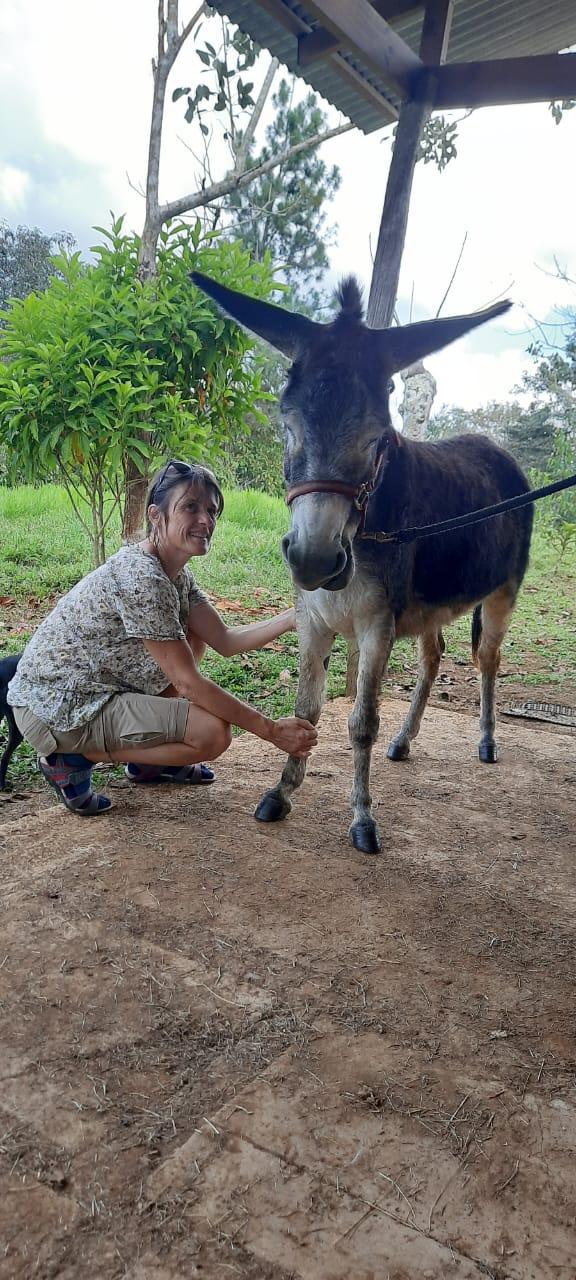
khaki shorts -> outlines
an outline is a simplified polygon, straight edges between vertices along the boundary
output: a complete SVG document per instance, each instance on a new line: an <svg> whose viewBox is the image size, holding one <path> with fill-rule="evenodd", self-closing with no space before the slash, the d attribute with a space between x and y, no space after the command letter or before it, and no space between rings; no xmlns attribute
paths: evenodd
<svg viewBox="0 0 576 1280"><path fill-rule="evenodd" d="M93 719L80 727L67 731L63 731L50 727L26 707L13 707L15 720L25 739L43 756L54 752L89 753L103 760L108 759L111 752L127 751L132 747L148 747L184 741L190 703L184 698L158 696L129 692L112 696Z"/></svg>

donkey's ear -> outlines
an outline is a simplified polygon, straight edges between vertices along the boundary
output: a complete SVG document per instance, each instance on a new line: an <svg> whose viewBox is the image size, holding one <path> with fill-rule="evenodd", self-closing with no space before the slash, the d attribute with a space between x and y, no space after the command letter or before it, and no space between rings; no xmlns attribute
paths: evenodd
<svg viewBox="0 0 576 1280"><path fill-rule="evenodd" d="M513 304L509 301L502 301L482 311L463 316L443 318L380 331L383 357L388 371L392 373L406 368L434 352L444 347L478 326L508 311Z"/></svg>
<svg viewBox="0 0 576 1280"><path fill-rule="evenodd" d="M226 287L200 272L195 271L190 274L193 282L217 303L219 307L243 327L256 334L292 360L296 359L301 352L310 341L314 333L323 327L305 317L290 312L280 307L254 298Z"/></svg>

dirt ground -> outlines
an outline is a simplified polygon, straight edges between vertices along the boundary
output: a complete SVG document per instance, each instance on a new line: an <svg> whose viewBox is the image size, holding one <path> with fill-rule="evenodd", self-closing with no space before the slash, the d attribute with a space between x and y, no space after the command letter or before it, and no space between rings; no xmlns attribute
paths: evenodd
<svg viewBox="0 0 576 1280"><path fill-rule="evenodd" d="M234 741L212 788L137 788L113 781L114 813L90 822L72 816L42 793L0 807L2 875L0 1107L0 1275L3 1280L116 1280L221 1280L234 1276L257 1280L574 1280L576 1273L575 813L576 732L509 720L500 724L501 763L491 768L477 762L475 718L439 704L429 710L411 761L392 765L382 750L406 708L388 697L382 707L382 745L375 755L373 790L385 848L371 859L352 850L346 835L351 764L344 699L328 705L308 778L285 824L257 825L251 815L259 794L276 779L278 755L247 735Z"/></svg>

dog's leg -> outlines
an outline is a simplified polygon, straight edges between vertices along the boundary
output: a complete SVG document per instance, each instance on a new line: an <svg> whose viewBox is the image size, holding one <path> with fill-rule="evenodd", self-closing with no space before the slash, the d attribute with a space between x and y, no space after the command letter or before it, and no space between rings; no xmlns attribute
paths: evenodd
<svg viewBox="0 0 576 1280"><path fill-rule="evenodd" d="M9 762L14 752L23 740L22 735L17 727L11 707L7 704L5 713L8 724L9 732L7 745L0 761L0 790L4 790L5 786L6 774Z"/></svg>

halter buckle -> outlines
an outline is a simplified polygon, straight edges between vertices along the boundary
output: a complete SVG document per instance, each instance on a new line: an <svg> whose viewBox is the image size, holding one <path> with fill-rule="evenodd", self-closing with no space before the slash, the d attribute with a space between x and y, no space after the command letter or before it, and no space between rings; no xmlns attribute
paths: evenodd
<svg viewBox="0 0 576 1280"><path fill-rule="evenodd" d="M373 484L370 482L363 482L358 489L354 501L354 506L361 512L365 512L368 503L373 489Z"/></svg>

